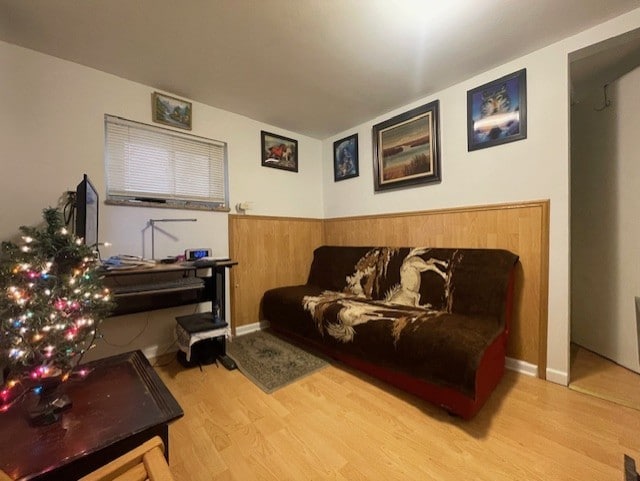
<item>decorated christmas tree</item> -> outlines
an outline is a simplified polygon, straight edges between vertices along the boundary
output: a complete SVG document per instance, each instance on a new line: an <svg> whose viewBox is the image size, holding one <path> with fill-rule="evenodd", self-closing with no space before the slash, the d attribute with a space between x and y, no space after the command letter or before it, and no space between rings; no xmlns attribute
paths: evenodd
<svg viewBox="0 0 640 481"><path fill-rule="evenodd" d="M93 246L88 246L65 229L62 213L58 209L48 208L43 211L45 225L38 227L21 227L22 243L3 242L0 251L0 364L3 368L4 385L0 391L0 409L5 408L22 393L31 388L37 389L38 383L54 377L66 381L80 362L85 352L94 345L99 324L109 313L113 306L108 291L103 287L98 258Z"/></svg>

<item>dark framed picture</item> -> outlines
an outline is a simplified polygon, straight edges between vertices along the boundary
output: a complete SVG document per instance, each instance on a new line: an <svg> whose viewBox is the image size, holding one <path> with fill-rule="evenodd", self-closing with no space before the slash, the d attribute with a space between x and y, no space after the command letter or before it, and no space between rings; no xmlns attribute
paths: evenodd
<svg viewBox="0 0 640 481"><path fill-rule="evenodd" d="M437 100L416 108L373 126L374 184L375 192L424 184L437 183L441 181L440 164L439 131L439 101Z"/></svg>
<svg viewBox="0 0 640 481"><path fill-rule="evenodd" d="M358 142L358 133L334 142L333 147L333 156L334 178L335 182L359 176Z"/></svg>
<svg viewBox="0 0 640 481"><path fill-rule="evenodd" d="M480 149L524 139L527 137L526 83L526 68L473 89L467 92L467 115L468 151Z"/></svg>
<svg viewBox="0 0 640 481"><path fill-rule="evenodd" d="M272 133L261 131L261 165L263 166L298 172L298 144L297 140L292 139Z"/></svg>
<svg viewBox="0 0 640 481"><path fill-rule="evenodd" d="M188 130L192 130L192 103L187 101L156 92L152 93L152 121L159 123Z"/></svg>

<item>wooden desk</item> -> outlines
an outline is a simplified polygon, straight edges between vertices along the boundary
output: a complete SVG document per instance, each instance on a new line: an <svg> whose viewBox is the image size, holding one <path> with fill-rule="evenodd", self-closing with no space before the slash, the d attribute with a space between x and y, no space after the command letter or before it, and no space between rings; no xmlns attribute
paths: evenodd
<svg viewBox="0 0 640 481"><path fill-rule="evenodd" d="M13 480L74 480L96 469L156 435L162 438L167 448L165 455L168 459L168 423L184 415L182 409L139 350L95 361L84 366L92 370L85 379L68 381L67 392L73 403L72 408L64 413L60 421L49 426L31 427L23 414L22 406L18 404L5 413L0 414L0 469L8 474Z"/></svg>

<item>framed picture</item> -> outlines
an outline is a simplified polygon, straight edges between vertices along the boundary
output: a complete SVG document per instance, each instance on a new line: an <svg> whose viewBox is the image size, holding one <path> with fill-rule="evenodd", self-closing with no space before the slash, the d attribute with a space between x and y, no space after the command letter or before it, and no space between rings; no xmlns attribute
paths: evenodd
<svg viewBox="0 0 640 481"><path fill-rule="evenodd" d="M188 130L192 130L192 103L187 101L156 92L152 93L152 121L159 123Z"/></svg>
<svg viewBox="0 0 640 481"><path fill-rule="evenodd" d="M424 184L441 182L440 166L439 129L439 101L436 100L373 126L374 182L375 192Z"/></svg>
<svg viewBox="0 0 640 481"><path fill-rule="evenodd" d="M262 160L261 165L263 166L298 172L298 144L297 140L292 139L264 131L261 131L261 154Z"/></svg>
<svg viewBox="0 0 640 481"><path fill-rule="evenodd" d="M467 117L468 151L480 149L524 139L527 137L526 105L526 68L478 87L467 92Z"/></svg>
<svg viewBox="0 0 640 481"><path fill-rule="evenodd" d="M358 133L334 142L333 147L333 157L334 179L335 182L359 176L358 142Z"/></svg>

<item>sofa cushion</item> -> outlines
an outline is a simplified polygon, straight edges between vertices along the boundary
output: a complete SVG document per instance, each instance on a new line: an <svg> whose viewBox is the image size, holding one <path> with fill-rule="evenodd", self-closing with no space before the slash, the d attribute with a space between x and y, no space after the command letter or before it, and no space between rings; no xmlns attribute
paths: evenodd
<svg viewBox="0 0 640 481"><path fill-rule="evenodd" d="M321 336L323 342L334 350L346 352L361 358L373 360L381 366L392 368L444 386L456 388L468 395L473 395L476 369L483 354L487 348L503 330L498 318L489 316L469 316L424 308L391 304L379 301L373 301L342 293L326 291L319 295L306 295L302 300L309 317L296 316L296 325L289 326L293 332L310 334L309 321L315 328L314 337Z"/></svg>

